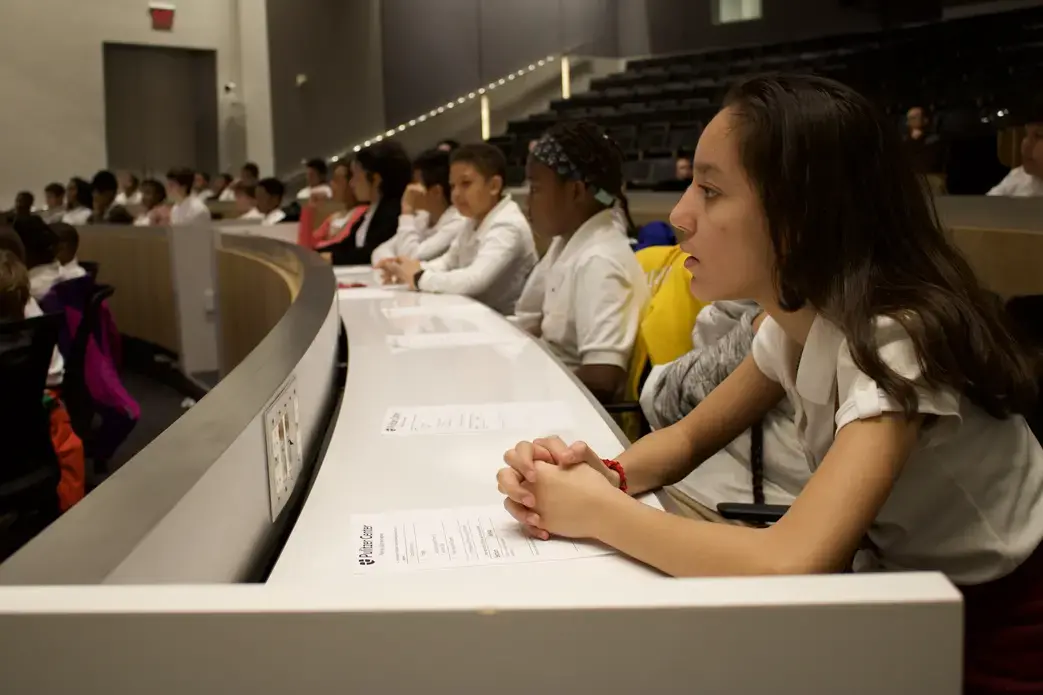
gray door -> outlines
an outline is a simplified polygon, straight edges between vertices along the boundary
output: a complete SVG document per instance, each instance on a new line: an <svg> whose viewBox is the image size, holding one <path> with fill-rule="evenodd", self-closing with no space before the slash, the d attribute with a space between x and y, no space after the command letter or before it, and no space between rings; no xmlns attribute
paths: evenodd
<svg viewBox="0 0 1043 695"><path fill-rule="evenodd" d="M105 43L104 48L104 69L108 168L115 170L126 169L142 175L163 176L172 166L183 166L214 173L218 165L218 124L216 51Z"/></svg>

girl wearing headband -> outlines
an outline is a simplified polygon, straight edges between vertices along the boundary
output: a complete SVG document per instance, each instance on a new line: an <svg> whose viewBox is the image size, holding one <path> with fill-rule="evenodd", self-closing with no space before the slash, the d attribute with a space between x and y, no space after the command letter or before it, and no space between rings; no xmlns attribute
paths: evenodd
<svg viewBox="0 0 1043 695"><path fill-rule="evenodd" d="M529 214L534 233L551 242L548 250L528 280L516 311L516 322L537 337L541 337L567 367L571 368L596 397L605 402L616 400L624 383L641 313L650 293L645 276L629 245L622 170L622 153L601 128L587 122L557 124L533 146L526 169L530 183ZM622 207L626 222L614 212L617 201Z"/></svg>

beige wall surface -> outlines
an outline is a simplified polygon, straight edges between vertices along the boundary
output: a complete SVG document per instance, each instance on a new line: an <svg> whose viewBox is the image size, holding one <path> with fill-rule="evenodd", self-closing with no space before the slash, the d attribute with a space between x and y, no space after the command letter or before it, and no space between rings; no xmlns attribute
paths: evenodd
<svg viewBox="0 0 1043 695"><path fill-rule="evenodd" d="M146 0L3 0L0 4L0 83L4 89L4 106L0 111L0 148L4 153L5 166L0 169L0 209L11 206L17 190L30 189L42 200L42 188L51 181L65 182L72 174L88 177L106 164L103 44L109 42L216 50L219 97L220 160L223 167L236 167L247 155L256 160L264 171L272 171L272 132L264 0L176 0L176 23L173 32L152 32ZM239 89L228 95L222 85L233 81Z"/></svg>

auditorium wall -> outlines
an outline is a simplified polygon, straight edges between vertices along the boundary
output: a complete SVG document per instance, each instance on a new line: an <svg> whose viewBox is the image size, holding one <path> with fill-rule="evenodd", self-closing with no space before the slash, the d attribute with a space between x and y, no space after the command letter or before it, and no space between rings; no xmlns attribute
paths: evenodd
<svg viewBox="0 0 1043 695"><path fill-rule="evenodd" d="M713 0L619 0L617 5L619 34L619 53L623 56L641 56L653 54L697 51L706 49L751 44L782 42L795 39L858 31L870 31L880 28L874 13L842 6L840 0L762 0L762 20L720 25L713 24L712 16Z"/></svg>
<svg viewBox="0 0 1043 695"><path fill-rule="evenodd" d="M272 112L275 136L275 156L277 173L284 175L300 167L301 160L318 156L328 156L349 144L385 129L383 80L381 54L380 0L267 0L268 24L268 45L271 67ZM409 75L410 85L422 86L419 74ZM448 48L457 40L455 36L446 42ZM298 75L307 80L298 85ZM450 0L438 0L437 6Z"/></svg>
<svg viewBox="0 0 1043 695"><path fill-rule="evenodd" d="M467 92L482 84L526 66L539 58L568 51L575 54L612 56L617 53L616 0L481 0L382 0L381 5L382 25L384 99L387 122L391 124L405 120Z"/></svg>
<svg viewBox="0 0 1043 695"><path fill-rule="evenodd" d="M219 143L222 166L231 168L249 155L268 171L272 165L272 141L264 0L177 0L176 23L173 32L152 32L145 0L106 0L100 3L77 0L4 0L0 20L0 81L5 91L0 113L0 147L6 164L0 168L0 210L12 206L15 192L28 187L42 199L42 189L50 181L65 181L72 175L90 176L106 164L103 62L103 42L109 42L216 50L218 86L234 81L239 89L233 94L219 93Z"/></svg>

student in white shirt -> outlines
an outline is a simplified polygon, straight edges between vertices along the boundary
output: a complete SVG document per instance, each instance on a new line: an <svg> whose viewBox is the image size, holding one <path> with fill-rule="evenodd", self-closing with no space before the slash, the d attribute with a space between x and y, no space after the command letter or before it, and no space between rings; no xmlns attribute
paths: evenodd
<svg viewBox="0 0 1043 695"><path fill-rule="evenodd" d="M46 187L44 193L45 197L46 209L41 213L41 217L48 223L59 222L66 213L65 204L65 186L57 182L53 182Z"/></svg>
<svg viewBox="0 0 1043 695"><path fill-rule="evenodd" d="M93 213L93 196L90 184L82 178L73 177L66 187L66 211L60 221L74 225L85 225L89 222Z"/></svg>
<svg viewBox="0 0 1043 695"><path fill-rule="evenodd" d="M1004 179L987 193L991 196L1028 197L1043 196L1043 121L1029 123L1026 127L1025 135L1021 143L1021 166L1012 169Z"/></svg>
<svg viewBox="0 0 1043 695"><path fill-rule="evenodd" d="M307 161L306 169L307 186L301 189L296 196L298 200L308 201L313 200L318 201L332 198L333 192L327 181L329 173L327 163L322 159L317 158Z"/></svg>
<svg viewBox="0 0 1043 695"><path fill-rule="evenodd" d="M258 210L257 205L256 194L257 186L238 183L233 185L235 196L236 210L239 214L237 219L245 221L262 221L266 216Z"/></svg>
<svg viewBox="0 0 1043 695"><path fill-rule="evenodd" d="M37 215L15 219L13 226L25 250L24 261L29 273L31 295L38 300L44 298L53 285L60 281L61 273L61 266L54 255L58 240L51 228Z"/></svg>
<svg viewBox="0 0 1043 695"><path fill-rule="evenodd" d="M215 177L212 187L210 199L222 202L233 202L235 198L233 183L233 177L228 173L221 173Z"/></svg>
<svg viewBox="0 0 1043 695"><path fill-rule="evenodd" d="M420 291L471 296L503 314L511 314L537 258L531 231L525 215L504 189L506 162L501 151L496 146L480 143L460 147L452 153L450 172L453 204L461 214L471 220L471 224L458 234L447 252L439 258L423 263L416 259L402 258L388 268L397 281Z"/></svg>
<svg viewBox="0 0 1043 695"><path fill-rule="evenodd" d="M126 171L120 171L117 176L118 180L118 192L115 198L114 203L119 206L140 205L142 201L142 192L139 185L139 180L137 176L130 172Z"/></svg>
<svg viewBox="0 0 1043 695"><path fill-rule="evenodd" d="M257 210L262 214L261 225L272 226L285 221L286 214L281 208L285 192L285 185L276 178L261 179L256 188Z"/></svg>
<svg viewBox="0 0 1043 695"><path fill-rule="evenodd" d="M390 280L390 275L385 269L400 258L413 258L423 261L433 260L447 252L452 242L461 231L469 225L469 221L458 212L451 202L451 187L449 181L450 155L445 151L434 149L422 153L413 161L413 183L408 186L402 197L397 233L373 252L372 259L374 266L384 271L385 278Z"/></svg>
<svg viewBox="0 0 1043 695"><path fill-rule="evenodd" d="M78 231L70 225L60 222L49 226L56 237L55 255L60 267L58 283L86 276L87 272L79 263L77 257L79 241Z"/></svg>
<svg viewBox="0 0 1043 695"><path fill-rule="evenodd" d="M204 203L213 197L213 193L211 187L210 177L208 173L196 171L194 178L192 192L194 196Z"/></svg>
<svg viewBox="0 0 1043 695"><path fill-rule="evenodd" d="M147 179L141 183L142 201L143 212L133 221L136 226L156 226L170 223L170 210L166 203L166 189L160 181L153 179Z"/></svg>
<svg viewBox="0 0 1043 695"><path fill-rule="evenodd" d="M1034 365L1009 332L1004 314L939 228L892 125L860 94L825 78L781 75L751 78L732 89L723 109L703 131L694 159L695 180L670 217L682 238L694 292L703 302L750 297L766 310L750 356L681 422L643 438L616 460L605 463L585 445L549 439L522 443L507 453L497 480L509 510L532 535L593 538L673 576L825 573L853 569L942 571L965 593L965 684L977 694L1034 689L1043 635L1043 451L1022 416L1039 403ZM630 497L678 481L786 397L795 404L797 429L812 475L783 519L766 529L698 522L653 509Z"/></svg>
<svg viewBox="0 0 1043 695"><path fill-rule="evenodd" d="M616 402L627 379L627 372L642 312L650 296L647 278L630 247L625 220L620 220L613 212L616 203L625 204L623 189L622 152L599 126L586 122L556 124L540 139L530 153L526 170L530 185L529 215L534 233L552 242L525 285L525 303L519 301L518 322L532 334L543 339L566 366L572 370L601 402ZM527 314L525 304L532 302L534 312Z"/></svg>
<svg viewBox="0 0 1043 695"><path fill-rule="evenodd" d="M666 489L672 499L704 518L721 503L752 502L757 504L790 505L811 475L794 423L795 414L789 399L783 399L760 422L738 436L722 449L722 454L711 456L681 481ZM717 301L704 307L698 315L692 335L693 349L672 362L653 366L645 379L640 396L641 407L652 429L657 430L679 422L713 391L749 355L758 328L766 316L754 301Z"/></svg>
<svg viewBox="0 0 1043 695"><path fill-rule="evenodd" d="M209 224L212 215L206 205L191 193L192 186L194 181L194 172L187 168L175 168L168 172L166 186L167 193L173 203L170 214L170 224L176 226Z"/></svg>

